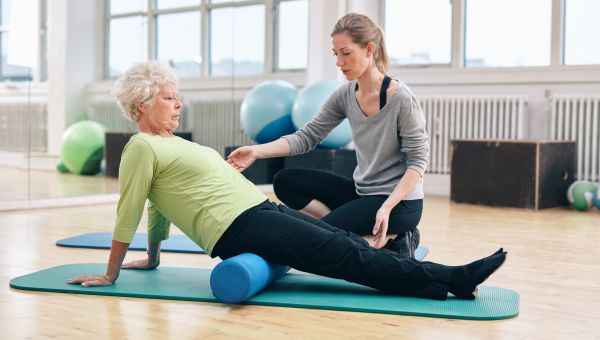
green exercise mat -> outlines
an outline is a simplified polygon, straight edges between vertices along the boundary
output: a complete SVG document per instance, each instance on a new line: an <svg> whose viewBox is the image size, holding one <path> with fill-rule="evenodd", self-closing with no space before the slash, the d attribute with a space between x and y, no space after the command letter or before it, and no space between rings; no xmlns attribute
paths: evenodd
<svg viewBox="0 0 600 340"><path fill-rule="evenodd" d="M456 299L451 296L445 301L441 301L386 295L370 288L340 280L313 275L287 274L268 288L248 300L244 304L378 313L478 320L490 320L512 318L519 314L519 296L517 292L496 287L480 286L478 298L470 301ZM9 283L11 287L18 289L67 293L120 296L210 302L217 302L211 291L209 281L211 269L161 267L151 271L131 270L122 270L117 282L114 286L84 288L78 285L68 285L66 279L86 274L104 273L107 264L70 264L51 268L12 279Z"/></svg>

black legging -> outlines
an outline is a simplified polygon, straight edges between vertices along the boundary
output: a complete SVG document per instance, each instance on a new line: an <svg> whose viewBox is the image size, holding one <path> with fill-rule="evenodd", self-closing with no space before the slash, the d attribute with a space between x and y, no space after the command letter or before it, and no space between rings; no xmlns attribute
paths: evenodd
<svg viewBox="0 0 600 340"><path fill-rule="evenodd" d="M374 249L358 235L331 226L285 206L266 201L242 213L225 232L214 247L212 255L224 259L248 252L261 256L271 263L287 265L299 270L339 279L343 279L393 294L434 299L446 299L453 277L463 267L451 267L429 262L421 262L395 253L386 249Z"/></svg>
<svg viewBox="0 0 600 340"><path fill-rule="evenodd" d="M374 226L376 213L388 196L384 195L366 196L359 196L356 192L355 184L352 179L329 172L310 169L291 169L280 170L274 178L273 185L274 191L277 196L284 204L297 210L303 209L314 199L318 200L332 210L328 215L324 216L321 220L333 226L361 235L370 235ZM421 218L423 207L423 199L416 200L403 200L391 210L388 226L388 234L398 234L416 228Z"/></svg>

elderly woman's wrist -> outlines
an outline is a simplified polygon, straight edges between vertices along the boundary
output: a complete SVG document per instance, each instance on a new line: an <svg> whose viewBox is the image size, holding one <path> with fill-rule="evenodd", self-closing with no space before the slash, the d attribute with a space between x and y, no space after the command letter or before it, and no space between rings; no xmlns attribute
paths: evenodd
<svg viewBox="0 0 600 340"><path fill-rule="evenodd" d="M116 281L119 275L118 273L106 273L104 276L107 280L113 283Z"/></svg>
<svg viewBox="0 0 600 340"><path fill-rule="evenodd" d="M159 250L154 250L150 251L151 250L147 251L148 258L148 262L150 266L157 267L160 262L160 254Z"/></svg>

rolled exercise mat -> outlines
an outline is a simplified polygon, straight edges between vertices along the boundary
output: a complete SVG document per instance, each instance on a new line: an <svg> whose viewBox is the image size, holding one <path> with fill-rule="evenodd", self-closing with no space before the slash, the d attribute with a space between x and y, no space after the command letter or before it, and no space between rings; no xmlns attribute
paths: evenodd
<svg viewBox="0 0 600 340"><path fill-rule="evenodd" d="M480 285L476 300L459 300L451 296L445 301L434 300L388 295L374 289L340 280L314 275L303 275L290 273L281 278L259 293L245 301L244 304L361 312L478 320L490 320L511 318L519 315L519 294L511 290ZM10 287L17 289L78 294L86 294L210 302L219 302L212 294L209 282L211 273L211 269L162 267L152 270L122 270L116 283L112 286L87 288L66 283L67 279L85 274L105 272L106 263L83 263L62 265L15 278L10 281Z"/></svg>
<svg viewBox="0 0 600 340"><path fill-rule="evenodd" d="M245 253L240 255L232 257L221 262L214 268L211 274L210 283L213 294L218 300L225 303L236 304L240 303L253 296L287 273L291 268L287 266L271 264L261 257L255 254L249 253ZM415 255L418 260L422 260L429 250L424 247L419 247Z"/></svg>
<svg viewBox="0 0 600 340"><path fill-rule="evenodd" d="M225 303L236 304L244 301L256 294L287 273L290 267L282 265L271 264L261 257L255 254L249 253L244 253L225 260L218 264L213 270L210 277L210 285L214 296L220 301Z"/></svg>

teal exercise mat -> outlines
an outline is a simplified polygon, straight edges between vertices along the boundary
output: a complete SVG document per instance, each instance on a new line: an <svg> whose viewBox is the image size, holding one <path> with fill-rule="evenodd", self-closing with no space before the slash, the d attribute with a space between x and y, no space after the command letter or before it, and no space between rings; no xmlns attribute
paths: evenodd
<svg viewBox="0 0 600 340"><path fill-rule="evenodd" d="M268 288L248 300L244 304L363 312L478 320L491 320L511 318L519 314L519 296L517 292L496 287L480 286L477 300L458 300L451 296L445 301L441 301L386 295L372 289L340 280L312 275L288 274ZM81 275L105 272L106 264L70 264L51 268L12 279L9 286L17 289L82 294L105 295L210 302L217 302L211 291L209 283L211 269L160 267L155 270L122 270L116 284L112 286L84 288L78 285L68 285L66 279Z"/></svg>
<svg viewBox="0 0 600 340"><path fill-rule="evenodd" d="M93 233L87 233L63 239L56 242L57 246L80 248L105 249L110 249L112 240L112 232L95 232ZM185 235L170 235L168 239L161 242L161 252L190 253L203 254L206 252ZM139 250L146 251L148 242L146 234L142 233L136 233L132 242L130 243L129 250Z"/></svg>
<svg viewBox="0 0 600 340"><path fill-rule="evenodd" d="M108 232L95 232L93 233L87 233L63 239L56 242L57 246L80 248L105 249L110 249L112 240L112 233ZM204 254L205 252L201 248L185 235L170 235L168 239L161 242L161 252L192 253ZM147 248L147 235L142 233L136 233L132 242L129 247L129 250L140 250L145 251ZM425 258L429 251L427 247L418 247L415 252L415 258L421 261Z"/></svg>

